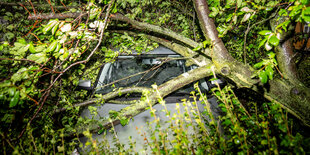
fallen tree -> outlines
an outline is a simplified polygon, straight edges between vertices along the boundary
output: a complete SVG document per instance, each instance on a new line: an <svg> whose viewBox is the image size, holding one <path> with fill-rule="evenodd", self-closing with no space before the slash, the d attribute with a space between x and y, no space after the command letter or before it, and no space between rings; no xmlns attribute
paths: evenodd
<svg viewBox="0 0 310 155"><path fill-rule="evenodd" d="M114 33L127 34L133 36L137 36L143 34L144 37L167 47L184 57L189 58L186 63L189 65L195 64L199 67L181 75L159 86L157 92L149 88L130 88L120 89L121 93L139 92L148 91L150 92L149 102L153 105L157 103L158 92L161 97L164 97L184 86L200 79L210 76L211 73L220 74L231 80L232 84L239 88L245 88L253 90L262 95L267 99L280 105L288 110L292 114L301 120L305 125L310 125L310 89L305 86L297 77L296 68L294 61L293 49L291 41L288 34L293 30L278 32L267 31L264 35L270 35L265 45L269 47L268 42L270 38L275 37L279 40L278 43L274 43L279 70L282 77L275 77L267 75L260 76L258 72L248 64L245 64L233 58L220 37L214 21L210 16L210 10L205 0L193 0L194 11L198 19L199 25L193 22L199 29L203 35L204 39L197 41L176 32L162 25L150 24L151 22L147 22L123 15L122 12L109 14L109 10L101 15L100 11L95 15L98 17L106 17L103 25L98 24L95 28L101 29L99 37L97 36L94 40L99 39L99 42L85 60L73 63L66 68L59 71L59 75L51 81L51 85L47 89L51 89L58 79L68 71L72 67L89 61L94 51L100 46L104 31ZM28 17L29 20L48 19L57 19L76 18L73 22L87 18L87 23L89 19L90 12L53 14L33 14ZM123 109L119 113L120 117L130 118L145 110L149 106L146 102L141 100ZM107 102L117 96L117 92L112 92L102 97ZM101 99L93 99L83 103L72 105L75 106L85 106L94 103ZM104 120L101 122L104 127L110 127L110 121ZM271 24L272 29L278 27L283 23L280 22ZM113 26L107 28L106 22L116 22ZM90 130L95 131L99 129L98 125L93 125ZM119 118L115 118L111 121L115 124L119 122ZM66 110L66 108L62 108L55 111L58 113ZM246 6L243 10L248 13L252 13ZM260 71L268 65L262 63ZM79 133L86 129L85 127L79 129ZM42 99L38 102L42 104L46 101ZM189 17L195 21L195 16ZM51 70L55 71L59 68L56 67ZM109 8L110 8L113 2L111 2ZM64 60L65 62L70 56ZM250 18L245 16L243 18ZM269 77L270 80L266 81Z"/></svg>

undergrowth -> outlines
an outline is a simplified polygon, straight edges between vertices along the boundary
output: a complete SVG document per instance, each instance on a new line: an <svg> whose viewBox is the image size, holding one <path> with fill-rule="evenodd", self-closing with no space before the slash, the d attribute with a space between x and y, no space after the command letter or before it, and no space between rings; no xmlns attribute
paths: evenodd
<svg viewBox="0 0 310 155"><path fill-rule="evenodd" d="M216 110L208 101L208 97L199 89L198 84L195 84L196 91L192 93L191 100L184 99L182 103L176 103L176 113L172 113L166 109L165 101L160 95L158 101L164 108L168 121L163 122L156 114L156 109L152 108L151 103L149 109L153 119L147 126L137 129L137 133L142 137L139 139L132 139L132 137L128 137L128 143L122 144L118 139L114 126L108 131L105 131L102 135L103 140L99 141L93 138L91 132L87 131L83 133L88 139L87 143L82 144L78 138L69 141L64 138L63 130L55 131L47 126L42 129L43 133L40 137L34 133L32 127L29 125L26 132L27 135L16 144L12 144L2 132L1 134L2 152L5 154L7 150L14 150L12 154L69 154L78 148L82 154L166 154L250 154L309 154L310 137L304 137L299 133L294 131L294 122L288 117L288 113L277 104L273 103L264 103L261 105L254 103L249 104L253 110L249 111L241 104L231 88L227 86L222 89L218 88L212 89L213 96L216 96L219 104ZM114 137L112 141L106 138L107 132L111 132ZM143 146L137 146L136 141L143 140ZM147 101L149 97L147 91L142 98ZM204 110L199 110L199 104L203 104Z"/></svg>

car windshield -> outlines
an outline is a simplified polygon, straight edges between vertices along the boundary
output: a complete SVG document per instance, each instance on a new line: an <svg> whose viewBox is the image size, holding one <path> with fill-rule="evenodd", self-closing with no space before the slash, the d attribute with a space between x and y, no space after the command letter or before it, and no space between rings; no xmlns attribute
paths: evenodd
<svg viewBox="0 0 310 155"><path fill-rule="evenodd" d="M167 56L153 55L148 55L146 56L127 56L119 57L115 62L106 64L99 73L100 75L97 81L96 93L104 94L113 91L113 89L123 87L137 86L144 87L150 87L154 84L159 85L189 70L190 68L185 66L185 60L177 55ZM190 93L193 89L188 86L176 92L175 94L179 94Z"/></svg>

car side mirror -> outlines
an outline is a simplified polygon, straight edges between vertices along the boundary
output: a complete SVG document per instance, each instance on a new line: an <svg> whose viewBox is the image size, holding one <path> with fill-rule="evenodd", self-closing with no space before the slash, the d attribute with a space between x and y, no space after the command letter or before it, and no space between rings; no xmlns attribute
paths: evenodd
<svg viewBox="0 0 310 155"><path fill-rule="evenodd" d="M78 87L78 88L86 90L92 90L93 89L91 85L91 80L79 80Z"/></svg>
<svg viewBox="0 0 310 155"><path fill-rule="evenodd" d="M210 80L212 81L207 81L208 88L211 90L212 88L217 87L217 83L220 87L220 88L224 88L227 84L225 79L221 78L220 79Z"/></svg>

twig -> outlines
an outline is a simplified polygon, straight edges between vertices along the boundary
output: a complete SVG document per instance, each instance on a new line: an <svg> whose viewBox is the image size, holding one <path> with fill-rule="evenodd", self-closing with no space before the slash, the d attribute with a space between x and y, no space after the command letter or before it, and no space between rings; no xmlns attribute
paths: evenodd
<svg viewBox="0 0 310 155"><path fill-rule="evenodd" d="M273 14L268 18L255 23L250 27L248 26L247 30L245 31L244 42L243 53L244 59L245 64L246 62L246 41L247 35L251 29L257 25L261 24L271 19L272 18L274 18L277 14L277 13L280 8L278 8L275 12L274 14Z"/></svg>
<svg viewBox="0 0 310 155"><path fill-rule="evenodd" d="M85 60L79 61L74 63L70 65L62 71L62 73L58 75L54 81L48 88L48 90L52 88L52 87L61 76L68 70L72 67L76 65L88 62L89 60L98 48L99 47L101 43L103 38L104 30L106 29L109 15L111 7L114 2L114 1L115 0L111 1L108 8L107 13L105 17L104 24L104 29L101 31L99 41L96 46L88 56Z"/></svg>
<svg viewBox="0 0 310 155"><path fill-rule="evenodd" d="M248 63L247 62L246 59L246 47L247 33L248 33L247 31L244 37L244 41L243 54L244 64ZM247 29L248 31L250 27L250 23L251 23L249 20Z"/></svg>
<svg viewBox="0 0 310 155"><path fill-rule="evenodd" d="M38 64L38 65L43 66L43 65L32 60L24 59L25 58L21 59L7 58L0 58L0 60L6 60L19 61L27 61Z"/></svg>

